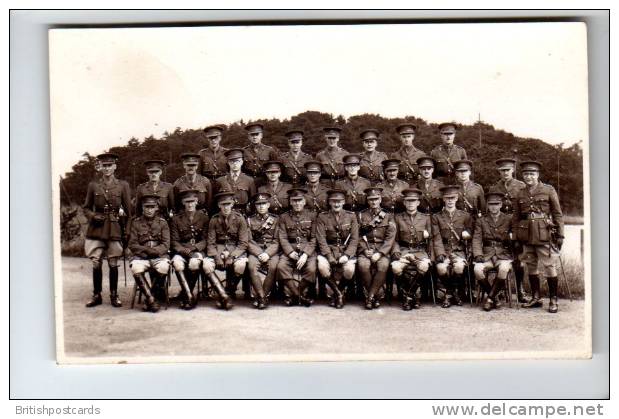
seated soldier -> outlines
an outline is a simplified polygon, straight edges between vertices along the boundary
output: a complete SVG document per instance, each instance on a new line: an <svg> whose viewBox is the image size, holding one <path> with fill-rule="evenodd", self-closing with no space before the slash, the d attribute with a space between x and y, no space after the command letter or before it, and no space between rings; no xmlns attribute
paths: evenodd
<svg viewBox="0 0 619 419"><path fill-rule="evenodd" d="M442 307L446 308L450 307L452 298L457 305L462 305L461 295L464 290L464 271L467 266L466 251L466 241L471 239L472 221L469 212L456 209L456 204L459 194L459 187L455 185L441 187L444 204L443 210L432 216L432 239L437 265L436 265L438 277L444 296Z"/></svg>
<svg viewBox="0 0 619 419"><path fill-rule="evenodd" d="M341 190L329 190L328 195L330 210L319 214L316 220L316 240L319 247L320 253L317 257L317 264L320 275L325 279L328 286L327 295L332 298L331 305L338 309L343 308L345 293L355 273L356 255L359 238L358 222L355 213L343 210L345 199L345 192Z"/></svg>
<svg viewBox="0 0 619 419"><path fill-rule="evenodd" d="M365 298L365 308L370 310L374 308L379 308L382 295L382 289L384 285L389 267L389 259L395 238L396 230L392 215L381 209L381 188L375 187L364 190L369 208L359 213L359 222L360 238L357 253L357 268L363 284L363 290Z"/></svg>
<svg viewBox="0 0 619 419"><path fill-rule="evenodd" d="M472 244L474 263L474 271L476 279L487 296L483 309L489 311L496 306L498 293L502 289L508 274L512 267L512 256L508 246L510 246L511 216L501 212L503 194L499 192L491 192L486 194L487 208L487 213L476 221ZM487 271L494 268L498 269L493 285L488 282Z"/></svg>
<svg viewBox="0 0 619 419"><path fill-rule="evenodd" d="M207 238L207 255L214 259L214 268L221 271L226 271L225 290L210 264L203 263L203 268L208 277L210 282L218 296L217 308L230 309L232 305L230 298L236 298L236 290L247 264L247 257L246 253L249 239L249 230L243 215L233 210L235 192L221 192L216 195L216 200L220 211L210 219Z"/></svg>
<svg viewBox="0 0 619 419"><path fill-rule="evenodd" d="M168 273L170 264L168 252L170 245L170 233L168 223L162 218L157 215L159 195L142 195L142 215L133 219L131 226L128 246L133 255L130 265L131 270L137 285L145 298L145 311L157 312L159 308L158 300L163 302L164 296L165 279ZM150 270L152 282L152 288L145 277L145 273Z"/></svg>
<svg viewBox="0 0 619 419"><path fill-rule="evenodd" d="M308 296L309 288L315 286L316 274L316 248L315 227L316 213L305 208L305 195L307 191L299 188L293 188L288 191L291 210L283 214L279 219L277 234L282 251L277 267L278 275L283 285L284 303L289 306L300 304L309 307L313 302Z"/></svg>
<svg viewBox="0 0 619 419"><path fill-rule="evenodd" d="M250 240L248 246L248 265L254 300L254 307L261 309L265 309L268 305L268 298L273 287L278 261L279 263L279 243L276 235L278 219L277 215L269 214L270 201L271 197L268 193L259 193L252 197L255 206L256 214L248 218L248 223L250 231Z"/></svg>
<svg viewBox="0 0 619 419"><path fill-rule="evenodd" d="M206 242L209 219L208 215L202 211L197 211L198 199L198 190L186 190L181 195L180 199L184 207L183 211L173 217L170 230L172 246L175 254L172 260L176 276L181 287L181 308L189 310L195 306L195 300L193 294L193 289L197 281L203 261L214 266L214 262L210 259L205 259Z"/></svg>
<svg viewBox="0 0 619 419"><path fill-rule="evenodd" d="M393 272L399 284L402 295L402 309L407 311L420 308L416 295L417 290L420 285L420 278L428 272L431 263L428 251L428 240L430 236L431 224L430 216L417 211L422 193L419 189L404 189L403 194L403 200L406 212L399 213L394 216L396 228L396 238L391 255L393 261L391 264Z"/></svg>
<svg viewBox="0 0 619 419"><path fill-rule="evenodd" d="M280 180L284 167L283 163L276 161L268 161L263 165L263 169L266 174L267 182L258 188L258 193L265 193L269 195L270 199L269 211L274 214L281 214L289 210L288 196L287 191L291 188L290 184L282 182Z"/></svg>

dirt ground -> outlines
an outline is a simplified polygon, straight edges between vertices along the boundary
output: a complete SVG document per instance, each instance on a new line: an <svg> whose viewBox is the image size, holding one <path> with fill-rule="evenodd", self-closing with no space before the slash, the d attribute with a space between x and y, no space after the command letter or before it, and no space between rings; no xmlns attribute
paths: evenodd
<svg viewBox="0 0 619 419"><path fill-rule="evenodd" d="M213 301L203 301L192 311L181 310L174 306L155 314L143 312L137 307L130 310L129 301L134 279L128 276L126 288L121 266L120 273L120 295L124 305L120 310L110 307L107 289L107 270L104 269L104 305L89 309L83 307L91 292L91 268L88 259L62 257L64 349L67 362L90 362L94 359L112 362L135 362L139 356L144 361L160 361L173 355L177 360L224 359L241 354L249 355L249 360L280 360L282 355L292 355L294 359L343 359L369 359L381 357L392 359L400 357L428 359L434 356L453 358L456 352L464 357L479 358L479 352L492 352L493 357L523 358L532 350L540 357L574 357L567 352L575 351L586 355L589 338L585 336L585 304L583 300L560 300L560 313L553 316L546 311L547 299L543 309L519 309L506 307L487 313L476 307L464 306L447 309L425 305L419 310L404 312L395 304L385 304L378 310L366 311L359 302L349 302L343 310L337 310L320 301L310 308L285 306L278 301L263 311L255 310L248 301L238 300L235 307L228 312L216 309ZM172 294L178 287L175 280Z"/></svg>

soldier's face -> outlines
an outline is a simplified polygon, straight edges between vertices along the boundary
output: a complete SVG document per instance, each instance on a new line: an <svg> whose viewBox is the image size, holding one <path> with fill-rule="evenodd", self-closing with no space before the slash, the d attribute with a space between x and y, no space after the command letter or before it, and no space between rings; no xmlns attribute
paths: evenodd
<svg viewBox="0 0 619 419"><path fill-rule="evenodd" d="M290 201L291 206L292 208L295 212L299 212L302 211L306 203L305 198L298 199L298 198Z"/></svg>
<svg viewBox="0 0 619 419"><path fill-rule="evenodd" d="M443 132L440 134L441 138L441 139L444 145L448 145L449 146L453 144L455 139L455 132Z"/></svg>
<svg viewBox="0 0 619 419"><path fill-rule="evenodd" d="M339 136L331 134L330 135L325 136L328 147L336 147L338 144L339 140Z"/></svg>
<svg viewBox="0 0 619 419"><path fill-rule="evenodd" d="M160 179L162 172L159 170L150 170L147 172L149 179L149 181L154 182L158 182Z"/></svg>
<svg viewBox="0 0 619 419"><path fill-rule="evenodd" d="M292 152L294 153L298 153L300 150L302 146L302 141L296 141L294 142L290 141L289 143L289 147Z"/></svg>
<svg viewBox="0 0 619 419"><path fill-rule="evenodd" d="M496 216L499 213L502 206L502 204L500 203L488 203L487 206L489 213Z"/></svg>
<svg viewBox="0 0 619 419"><path fill-rule="evenodd" d="M349 165L345 165L345 169L348 175L351 176L357 176L360 166L359 164L347 164Z"/></svg>
<svg viewBox="0 0 619 419"><path fill-rule="evenodd" d="M443 199L444 203L446 208L450 209L454 209L455 208L458 197L456 196L444 196Z"/></svg>
<svg viewBox="0 0 619 419"><path fill-rule="evenodd" d="M231 170L235 172L236 172L240 171L243 163L243 159L241 158L238 158L234 159L228 160L228 164Z"/></svg>
<svg viewBox="0 0 619 419"><path fill-rule="evenodd" d="M510 180L513 178L513 174L514 170L513 168L508 168L506 169L498 169L499 172L502 179L503 180L505 181Z"/></svg>
<svg viewBox="0 0 619 419"><path fill-rule="evenodd" d="M101 167L100 172L105 176L110 176L114 174L116 168L116 164L114 163L102 163L100 167Z"/></svg>
<svg viewBox="0 0 619 419"><path fill-rule="evenodd" d="M320 172L310 171L311 172L306 172L306 176L308 180L309 183L315 183L319 182L319 181L321 174Z"/></svg>
<svg viewBox="0 0 619 419"><path fill-rule="evenodd" d="M469 170L459 170L457 171L456 172L456 177L459 182L465 182L469 180L470 178L471 171Z"/></svg>
<svg viewBox="0 0 619 419"><path fill-rule="evenodd" d="M539 172L535 171L524 171L522 174L523 180L527 185L532 186L537 184L539 179Z"/></svg>
<svg viewBox="0 0 619 419"><path fill-rule="evenodd" d="M257 213L261 215L263 215L267 213L269 209L270 205L270 203L268 202L261 202L255 204Z"/></svg>
<svg viewBox="0 0 619 419"><path fill-rule="evenodd" d="M183 166L186 174L189 175L193 175L197 173L198 164L196 163L190 162L188 163L183 163Z"/></svg>
<svg viewBox="0 0 619 419"><path fill-rule="evenodd" d="M196 199L193 199L189 200L183 201L183 203L185 211L190 212L195 212L197 207L198 202Z"/></svg>
<svg viewBox="0 0 619 419"><path fill-rule="evenodd" d="M419 206L420 201L416 199L411 199L407 200L404 200L404 205L406 209L406 211L411 212L412 212L416 211L418 206Z"/></svg>
<svg viewBox="0 0 619 419"><path fill-rule="evenodd" d="M425 179L432 179L432 177L434 169L433 167L420 167L419 169L421 176Z"/></svg>
<svg viewBox="0 0 619 419"><path fill-rule="evenodd" d="M143 215L148 218L153 218L158 208L157 206L149 205L143 205Z"/></svg>
<svg viewBox="0 0 619 419"><path fill-rule="evenodd" d="M364 140L363 143L363 147L365 150L366 151L371 152L375 150L377 146L377 141L374 139L370 139L368 140Z"/></svg>
<svg viewBox="0 0 619 419"><path fill-rule="evenodd" d="M405 134L401 134L400 137L401 141L404 146L411 146L415 137L416 136L412 133L403 133Z"/></svg>
<svg viewBox="0 0 619 419"><path fill-rule="evenodd" d="M258 144L262 141L263 135L262 131L256 131L248 133L248 138L252 144Z"/></svg>
<svg viewBox="0 0 619 419"><path fill-rule="evenodd" d="M222 215L227 216L231 214L233 206L233 203L231 202L220 202L222 203L218 203L218 206Z"/></svg>
<svg viewBox="0 0 619 419"><path fill-rule="evenodd" d="M270 171L266 172L267 177L270 182L277 182L279 179L281 175L281 171Z"/></svg>
<svg viewBox="0 0 619 419"><path fill-rule="evenodd" d="M212 149L216 149L219 147L221 140L221 135L213 135L208 137L208 143L210 148Z"/></svg>
<svg viewBox="0 0 619 419"><path fill-rule="evenodd" d="M390 169L385 171L386 176L388 180L393 180L397 179L398 171L397 169Z"/></svg>
<svg viewBox="0 0 619 419"><path fill-rule="evenodd" d="M329 202L331 209L335 212L339 212L343 209L344 201L344 200L337 198L339 199L333 199L329 200Z"/></svg>
<svg viewBox="0 0 619 419"><path fill-rule="evenodd" d="M381 198L379 197L375 198L368 198L367 201L368 205L370 209L376 209L380 207L381 202Z"/></svg>

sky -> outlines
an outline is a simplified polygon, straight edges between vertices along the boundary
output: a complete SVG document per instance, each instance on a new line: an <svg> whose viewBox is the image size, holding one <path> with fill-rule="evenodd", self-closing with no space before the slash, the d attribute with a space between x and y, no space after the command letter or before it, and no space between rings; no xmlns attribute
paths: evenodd
<svg viewBox="0 0 619 419"><path fill-rule="evenodd" d="M416 116L429 122L456 121L466 124L474 123L480 114L483 121L518 136L538 138L553 144L588 142L586 27L581 23L488 23L484 24L443 24L316 26L262 26L163 28L55 29L50 31L50 97L53 170L56 176L70 170L85 152L97 154L113 146L124 145L130 138L159 137L166 131L204 127L212 123L226 123L276 117L283 119L307 110L326 112L347 117L364 113L376 113L386 117Z"/></svg>

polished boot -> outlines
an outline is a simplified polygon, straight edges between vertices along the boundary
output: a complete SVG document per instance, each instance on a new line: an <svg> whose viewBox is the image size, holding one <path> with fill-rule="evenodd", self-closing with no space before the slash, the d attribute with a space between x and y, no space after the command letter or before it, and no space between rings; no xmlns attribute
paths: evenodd
<svg viewBox="0 0 619 419"><path fill-rule="evenodd" d="M299 285L299 304L305 306L305 307L309 307L315 302L311 299L309 291L312 286L314 285L313 283L302 280L300 284Z"/></svg>
<svg viewBox="0 0 619 419"><path fill-rule="evenodd" d="M529 275L529 280L531 288L532 293L532 297L530 301L526 303L522 304L522 307L527 308L531 308L542 307L543 304L540 298L540 280L538 275Z"/></svg>
<svg viewBox="0 0 619 419"><path fill-rule="evenodd" d="M558 290L558 277L547 277L547 281L549 292L549 306L548 311L551 313L558 313L558 296L557 298Z"/></svg>
<svg viewBox="0 0 619 419"><path fill-rule="evenodd" d="M451 305L451 295L453 294L453 290L451 286L450 279L446 276L444 277L439 277L440 282L443 284L444 288L444 294L442 303L441 307L444 308L449 308Z"/></svg>
<svg viewBox="0 0 619 419"><path fill-rule="evenodd" d="M144 296L146 306L145 311L157 312L160 307L153 295L150 287L145 277L144 273L134 275L135 281L138 287Z"/></svg>
<svg viewBox="0 0 619 419"><path fill-rule="evenodd" d="M523 284L524 274L524 270L520 263L516 263L514 269L515 278L517 294L517 298L519 303L527 303L531 301L531 297L525 292Z"/></svg>
<svg viewBox="0 0 619 419"><path fill-rule="evenodd" d="M214 273L212 273L207 275L208 280L211 285L219 297L219 299L217 303L217 307L227 310L233 307L231 300L224 287Z"/></svg>
<svg viewBox="0 0 619 419"><path fill-rule="evenodd" d="M195 302L193 294L191 290L188 282L183 271L175 271L176 276L179 284L183 292L181 307L182 308L187 310L191 309L195 306Z"/></svg>
<svg viewBox="0 0 619 419"><path fill-rule="evenodd" d="M118 282L119 271L118 266L110 267L109 275L110 297L110 302L113 307L122 307L122 303L119 297L117 292Z"/></svg>
<svg viewBox="0 0 619 419"><path fill-rule="evenodd" d="M102 267L94 268L93 266L93 271L92 275L93 281L93 294L90 300L86 303L86 307L94 307L98 305L102 304L102 299L101 295L102 287Z"/></svg>

